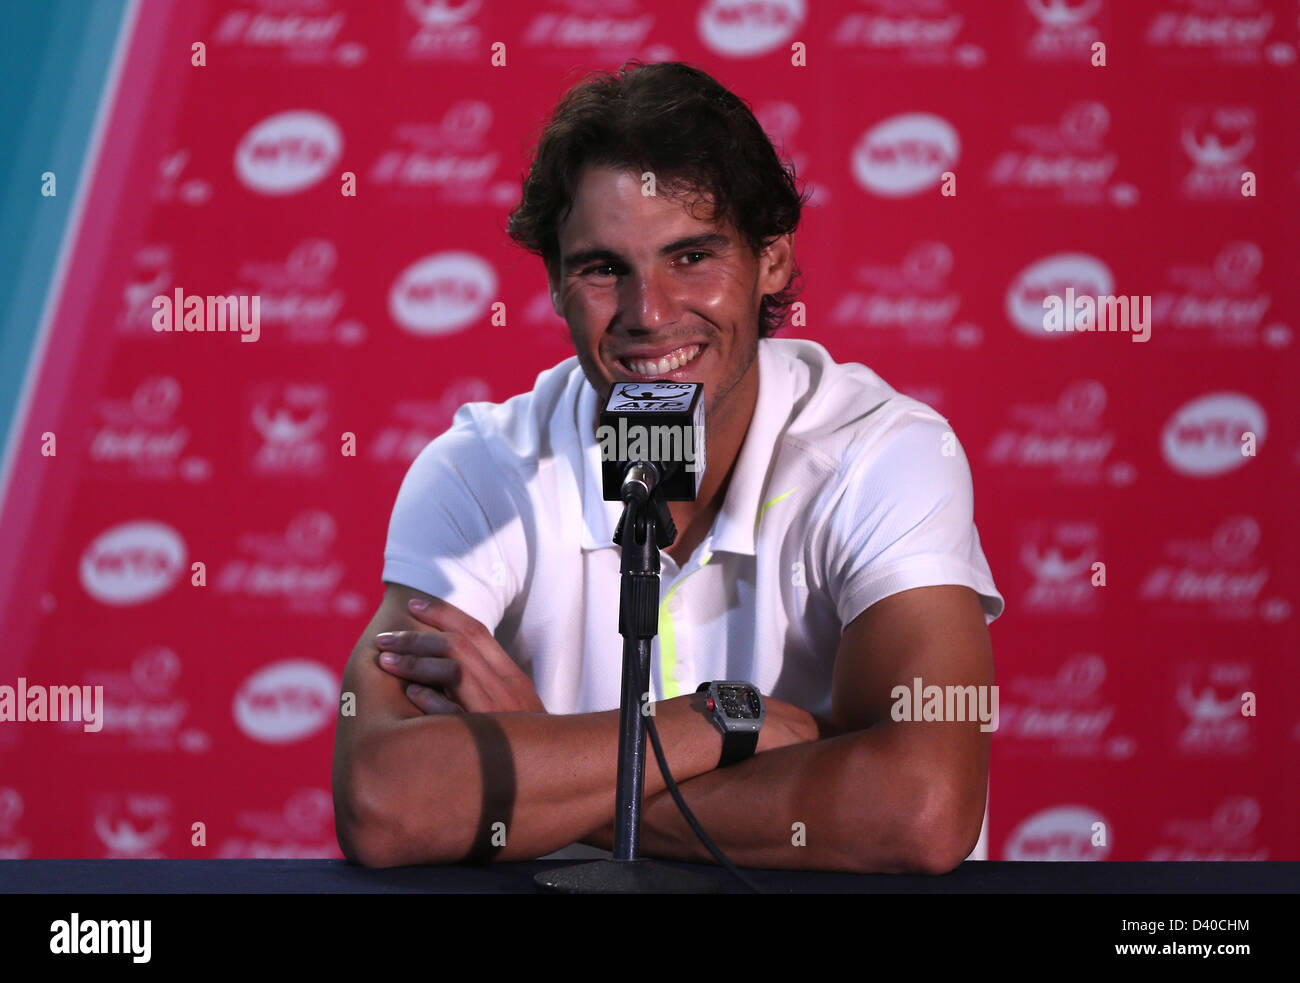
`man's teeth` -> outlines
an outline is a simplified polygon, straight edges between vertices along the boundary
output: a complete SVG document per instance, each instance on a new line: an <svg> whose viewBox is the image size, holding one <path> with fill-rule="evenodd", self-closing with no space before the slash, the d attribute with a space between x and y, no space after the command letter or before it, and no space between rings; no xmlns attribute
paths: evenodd
<svg viewBox="0 0 1300 983"><path fill-rule="evenodd" d="M692 345L684 348L678 349L657 360L642 360L624 359L624 364L634 372L641 375L662 375L679 369L692 361L700 350L700 345Z"/></svg>

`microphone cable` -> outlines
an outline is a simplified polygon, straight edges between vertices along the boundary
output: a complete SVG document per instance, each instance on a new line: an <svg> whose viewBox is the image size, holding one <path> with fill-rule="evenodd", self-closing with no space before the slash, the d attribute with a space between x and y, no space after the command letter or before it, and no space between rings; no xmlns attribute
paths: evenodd
<svg viewBox="0 0 1300 983"><path fill-rule="evenodd" d="M668 767L652 714L646 713L643 718L660 770L669 791L682 814L698 838L720 864L754 894L765 894L752 880L745 876L709 837L685 802ZM632 658L633 670L637 678L638 692L650 693L642 674L639 658Z"/></svg>

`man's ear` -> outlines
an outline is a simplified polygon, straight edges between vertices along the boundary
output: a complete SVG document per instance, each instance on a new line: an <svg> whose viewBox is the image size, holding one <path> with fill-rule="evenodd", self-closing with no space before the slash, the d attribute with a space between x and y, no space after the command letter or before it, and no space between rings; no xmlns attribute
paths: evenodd
<svg viewBox="0 0 1300 983"><path fill-rule="evenodd" d="M560 302L560 286L557 266L548 260L545 264L546 268L549 294L553 309L558 317L564 318Z"/></svg>
<svg viewBox="0 0 1300 983"><path fill-rule="evenodd" d="M793 273L793 234L786 234L768 241L758 255L760 291L764 295L778 293L786 287Z"/></svg>

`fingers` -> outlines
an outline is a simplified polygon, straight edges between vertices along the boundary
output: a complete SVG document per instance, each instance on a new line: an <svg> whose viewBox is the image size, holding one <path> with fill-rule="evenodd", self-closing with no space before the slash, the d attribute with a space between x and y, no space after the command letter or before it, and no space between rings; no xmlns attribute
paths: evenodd
<svg viewBox="0 0 1300 983"><path fill-rule="evenodd" d="M476 664L477 660L472 657L458 663L461 669L459 680L447 688L447 694L462 705L468 712L490 712L497 709L499 705L484 684L484 676L490 676L481 665Z"/></svg>
<svg viewBox="0 0 1300 983"><path fill-rule="evenodd" d="M435 598L427 602L421 598L412 598L408 603L408 608L412 616L417 620L446 632L457 632L473 643L475 648L488 665L499 673L515 667L513 660L500 648L491 632L480 622L450 605Z"/></svg>
<svg viewBox="0 0 1300 983"><path fill-rule="evenodd" d="M471 662L469 674L476 679L495 706L516 708L539 712L545 711L533 684L485 626L456 608L437 599L412 598L407 604L411 614L417 620L437 628L446 633L459 635L480 658L482 666Z"/></svg>
<svg viewBox="0 0 1300 983"><path fill-rule="evenodd" d="M448 655L447 639L439 634L411 631L407 632L388 632L377 636L376 643L380 647L379 665L388 672L414 682L442 686L455 684L461 677L461 666Z"/></svg>
<svg viewBox="0 0 1300 983"><path fill-rule="evenodd" d="M445 633L413 630L384 632L376 636L376 643L382 650L419 656L446 657L450 655L450 643Z"/></svg>
<svg viewBox="0 0 1300 983"><path fill-rule="evenodd" d="M385 671L412 682L436 686L454 686L461 680L461 667L453 659L445 658L426 657L386 652L382 652L379 658L379 664Z"/></svg>
<svg viewBox="0 0 1300 983"><path fill-rule="evenodd" d="M408 602L408 610L415 619L440 629L467 631L476 626L483 630L483 625L454 606L435 598L411 598Z"/></svg>
<svg viewBox="0 0 1300 983"><path fill-rule="evenodd" d="M381 650L379 666L392 674L419 684L435 686L471 713L518 709L545 712L531 682L482 624L451 607L436 600L421 613L412 605L412 614L424 623L440 626L436 629L392 631L376 635L376 644Z"/></svg>
<svg viewBox="0 0 1300 983"><path fill-rule="evenodd" d="M426 714L451 713L464 712L460 705L446 696L431 688L413 683L406 687L406 693L411 702Z"/></svg>
<svg viewBox="0 0 1300 983"><path fill-rule="evenodd" d="M473 701L474 705L494 710L511 707L511 695L505 683L483 659L479 648L475 646L466 646L469 650L469 657L462 660L461 664L463 669L460 687L467 700ZM475 695L471 696L471 690Z"/></svg>

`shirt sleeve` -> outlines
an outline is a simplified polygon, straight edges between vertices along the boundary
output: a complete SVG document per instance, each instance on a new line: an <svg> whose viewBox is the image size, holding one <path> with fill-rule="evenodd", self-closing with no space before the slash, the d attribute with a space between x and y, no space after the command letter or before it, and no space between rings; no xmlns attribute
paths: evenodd
<svg viewBox="0 0 1300 983"><path fill-rule="evenodd" d="M954 584L968 586L978 594L989 624L1002 613L1004 603L994 584L973 519L973 489L968 460L946 420L913 415L900 422L883 440L884 445L857 456L833 491L827 506L824 581L844 627L874 603L892 594L917 587Z"/></svg>
<svg viewBox="0 0 1300 983"><path fill-rule="evenodd" d="M459 410L451 428L425 446L410 465L398 492L389 523L382 576L383 581L403 584L445 600L494 631L524 582L519 565L526 563L525 540L513 490L516 476L497 464L467 408Z"/></svg>

